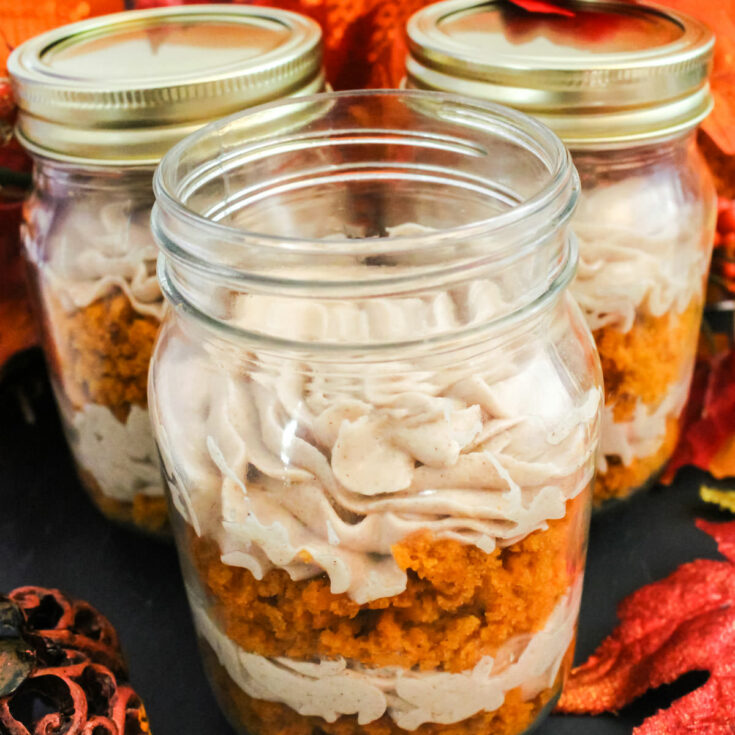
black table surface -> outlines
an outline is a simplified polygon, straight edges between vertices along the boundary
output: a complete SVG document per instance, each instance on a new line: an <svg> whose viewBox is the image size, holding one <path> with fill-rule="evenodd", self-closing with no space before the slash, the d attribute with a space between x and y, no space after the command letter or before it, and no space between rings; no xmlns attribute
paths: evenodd
<svg viewBox="0 0 735 735"><path fill-rule="evenodd" d="M119 632L128 659L133 684L146 703L154 735L232 735L204 679L174 547L133 534L105 522L87 499L75 475L38 354L30 356L0 388L0 592L24 585L51 586L88 601L109 618ZM714 542L693 525L696 517L727 521L728 517L700 502L697 491L702 482L714 483L705 473L687 469L670 488L657 488L605 513L593 521L576 659L583 660L616 625L616 603L640 586L666 576L681 563L700 557L718 558ZM616 716L584 717L552 716L540 726L536 735L617 735L629 732L647 716L703 682L707 674L694 673L671 686L651 692Z"/></svg>

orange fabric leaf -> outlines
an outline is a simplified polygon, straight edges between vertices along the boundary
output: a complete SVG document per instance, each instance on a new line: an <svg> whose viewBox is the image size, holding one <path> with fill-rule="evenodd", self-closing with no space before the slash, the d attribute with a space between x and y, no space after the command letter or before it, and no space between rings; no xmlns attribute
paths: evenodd
<svg viewBox="0 0 735 735"><path fill-rule="evenodd" d="M559 710L566 713L593 714L618 711L650 689L673 682L685 673L693 671L710 671L709 680L702 686L646 720L632 732L636 735L722 735L732 732L732 724L735 720L735 522L715 524L697 520L698 527L715 538L726 561L697 560L683 565L666 579L645 586L624 600L618 608L619 625L587 662L573 670L559 704Z"/></svg>
<svg viewBox="0 0 735 735"><path fill-rule="evenodd" d="M10 52L22 42L43 32L62 25L97 15L125 10L124 0L38 0L0 0L0 16L2 23L0 30L0 76L7 74L6 63Z"/></svg>
<svg viewBox="0 0 735 735"><path fill-rule="evenodd" d="M698 360L687 406L683 417L681 438L661 481L669 485L678 470L685 465L693 465L707 471L718 469L717 477L729 476L732 465L731 447L735 431L735 349Z"/></svg>
<svg viewBox="0 0 735 735"><path fill-rule="evenodd" d="M730 477L735 477L735 433L732 436L728 437L721 448L712 459L709 466L709 470L713 476L719 479Z"/></svg>
<svg viewBox="0 0 735 735"><path fill-rule="evenodd" d="M38 341L35 324L25 290L24 264L20 254L20 241L19 234L21 215L21 199L5 199L0 196L0 295L0 374L6 362L16 353L33 346Z"/></svg>
<svg viewBox="0 0 735 735"><path fill-rule="evenodd" d="M30 170L30 160L12 136L12 127L15 111L7 75L7 59L11 51L22 42L38 34L64 24L101 14L124 10L124 0L21 0L0 0L0 110L0 167L21 172ZM14 354L34 345L38 339L26 293L22 259L20 255L20 193L13 187L3 188L0 184L0 370Z"/></svg>
<svg viewBox="0 0 735 735"><path fill-rule="evenodd" d="M662 0L661 4L690 15L707 24L716 34L714 65L711 82L715 103L714 111L702 125L705 130L722 150L729 155L735 155L735 0Z"/></svg>

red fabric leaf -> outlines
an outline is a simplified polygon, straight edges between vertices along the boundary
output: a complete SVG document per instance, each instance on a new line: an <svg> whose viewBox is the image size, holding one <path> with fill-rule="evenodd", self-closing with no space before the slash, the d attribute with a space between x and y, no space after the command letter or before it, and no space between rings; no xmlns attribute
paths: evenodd
<svg viewBox="0 0 735 735"><path fill-rule="evenodd" d="M512 2L530 13L545 13L553 15L564 15L568 18L574 18L574 11L560 6L555 3L546 3L539 0L512 0Z"/></svg>
<svg viewBox="0 0 735 735"><path fill-rule="evenodd" d="M711 675L703 686L674 702L672 706L655 714L633 731L635 735L733 735L735 719L735 522L716 524L698 521L698 527L715 538L726 561L699 560L683 565L666 579L645 586L624 600L618 608L619 625L587 662L573 670L559 704L559 710L566 713L593 714L619 710L652 688L671 683L687 672L708 671Z"/></svg>
<svg viewBox="0 0 735 735"><path fill-rule="evenodd" d="M666 483L671 483L678 469L686 465L694 465L705 470L709 470L716 455L735 434L735 349L722 354L703 358L698 363L682 427L682 435L673 457L662 479Z"/></svg>
<svg viewBox="0 0 735 735"><path fill-rule="evenodd" d="M700 344L700 352L688 401L682 420L681 436L673 456L662 479L667 484L672 481L679 468L691 464L710 472L716 477L735 476L735 353L731 338L724 334L711 334L705 332ZM732 264L735 260L735 201L720 195L718 202L718 219L708 298L713 301L730 299L735 292L735 274L732 270ZM703 145L721 192L727 188L729 195L735 172L735 157L726 157L703 135Z"/></svg>
<svg viewBox="0 0 735 735"><path fill-rule="evenodd" d="M574 17L575 13L571 9L563 7L553 3L545 2L538 0L511 0L515 4L530 12L562 15L568 17Z"/></svg>

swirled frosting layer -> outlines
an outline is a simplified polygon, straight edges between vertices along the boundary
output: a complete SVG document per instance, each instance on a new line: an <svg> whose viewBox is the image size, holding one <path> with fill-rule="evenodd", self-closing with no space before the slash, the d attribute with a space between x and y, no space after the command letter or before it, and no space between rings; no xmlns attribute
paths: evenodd
<svg viewBox="0 0 735 735"><path fill-rule="evenodd" d="M653 316L660 316L671 311L683 312L694 298L701 294L709 263L708 227L701 205L679 203L678 193L671 190L671 182L647 176L638 176L583 191L571 225L580 241L580 260L577 276L572 285L572 292L585 313L592 331L610 325L626 333L633 325L637 311L644 309Z"/></svg>
<svg viewBox="0 0 735 735"><path fill-rule="evenodd" d="M59 208L52 216L40 206L34 209L35 228L48 232L43 256L37 259L47 285L55 291L64 307L70 311L87 306L117 288L122 289L135 309L140 313L162 318L164 304L156 276L155 267L158 251L150 230L150 206L135 206L132 201L109 201L100 194L74 198Z"/></svg>
<svg viewBox="0 0 735 735"><path fill-rule="evenodd" d="M327 573L333 593L346 593L359 604L400 593L406 586L406 575L393 558L391 546L419 530L474 545L486 552L511 544L566 514L566 503L590 484L601 394L597 387L581 391L557 349L541 338L479 356L469 364L433 366L387 358L356 367L349 362L273 359L267 351L242 353L207 349L187 339L169 338L156 367L156 418L159 442L177 507L197 532L217 539L224 563L248 568L258 580L273 568L285 569L295 581ZM388 324L403 335L423 333L428 324L456 322L459 306L452 293L412 301L411 309L388 298L366 310L360 303L292 303L290 309L266 308L256 293L231 306L241 325L251 327L256 315L267 313L276 327L278 313L290 335L324 341L322 331L347 322L358 340ZM476 285L477 300L462 298L462 309L485 308L481 288Z"/></svg>
<svg viewBox="0 0 735 735"><path fill-rule="evenodd" d="M616 421L614 414L614 405L604 406L602 425L601 451L598 461L598 469L602 472L608 471L605 456L617 456L625 466L629 466L635 459L649 457L657 452L666 438L667 423L671 417L678 418L686 403L689 390L691 371L687 371L685 377L672 385L661 403L653 409L641 401L637 403L633 417L627 421Z"/></svg>
<svg viewBox="0 0 735 735"><path fill-rule="evenodd" d="M191 595L196 626L234 682L251 697L286 704L301 715L320 717L331 723L342 715L356 715L360 725L373 722L387 713L399 727L411 731L428 722L446 724L457 723L481 711L493 711L502 706L507 692L520 686L524 700L529 700L555 685L563 660L574 637L581 585L577 585L557 606L540 632L510 640L492 657L486 656L472 669L458 673L407 670L397 667L370 669L343 659L306 662L283 658L268 658L246 652L226 637Z"/></svg>
<svg viewBox="0 0 735 735"><path fill-rule="evenodd" d="M148 411L137 406L133 406L125 423L118 420L107 407L90 403L72 414L71 421L73 430L72 439L77 460L84 469L91 473L104 495L125 502L131 502L138 493L150 496L159 496L163 494L157 452L150 425Z"/></svg>

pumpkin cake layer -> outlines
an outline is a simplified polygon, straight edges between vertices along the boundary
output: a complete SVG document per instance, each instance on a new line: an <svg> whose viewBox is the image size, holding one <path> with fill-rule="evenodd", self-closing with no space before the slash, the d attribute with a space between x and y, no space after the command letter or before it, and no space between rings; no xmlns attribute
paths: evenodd
<svg viewBox="0 0 735 735"><path fill-rule="evenodd" d="M95 504L105 517L118 523L138 529L155 536L169 536L168 508L165 496L153 496L140 493L135 495L132 502L124 502L108 496L104 494L94 476L78 464L77 469L82 482Z"/></svg>
<svg viewBox="0 0 735 735"><path fill-rule="evenodd" d="M61 395L60 404L64 413L81 478L93 499L105 516L155 534L167 532L166 507L147 410L147 387L148 367L159 326L157 317L137 312L125 292L118 287L86 306L68 313L57 304L48 317L53 337L53 368Z"/></svg>
<svg viewBox="0 0 735 735"><path fill-rule="evenodd" d="M632 418L639 401L651 407L657 407L666 396L672 385L680 380L682 373L686 373L695 353L702 313L702 299L694 298L683 313L670 313L657 317L640 313L631 329L625 332L613 327L601 328L593 333L599 352L605 380L605 404L614 407L614 421L624 422Z"/></svg>
<svg viewBox="0 0 735 735"><path fill-rule="evenodd" d="M148 368L159 325L155 317L138 313L122 290L116 288L108 294L85 307L69 314L56 310L52 316L56 352L65 391L77 408L89 402L106 406L121 423L126 420L132 406L146 407Z"/></svg>
<svg viewBox="0 0 735 735"><path fill-rule="evenodd" d="M457 672L471 668L485 655L492 655L506 640L540 630L557 604L581 572L583 549L571 550L585 536L579 529L585 521L586 492L567 503L567 515L516 543L486 554L477 547L446 539L436 541L427 533L414 534L392 548L397 564L407 572L407 586L403 593L360 605L344 594L331 594L327 575L293 582L284 570L271 570L259 581L246 569L221 563L219 549L213 541L190 534L193 560L211 605L211 612L227 634L240 648L261 655L306 659L316 656L348 658L370 667L391 666Z"/></svg>
<svg viewBox="0 0 735 735"><path fill-rule="evenodd" d="M604 458L594 485L594 499L596 506L614 498L625 498L650 482L670 457L678 439L679 419L685 403L696 347L702 309L701 300L696 297L682 313L670 313L659 317L639 315L631 329L625 333L614 327L604 327L594 332L601 359L605 384L605 419L603 423L602 451Z"/></svg>
<svg viewBox="0 0 735 735"><path fill-rule="evenodd" d="M284 705L293 715L316 718L330 724L355 718L358 728L382 722L410 732L419 731L426 725L451 725L502 710L508 698L513 702L516 691L522 702L532 702L541 696L547 701L557 692L560 679L569 663L574 640L581 582L580 578L560 600L539 631L514 637L498 648L493 656L485 655L473 666L463 671L450 673L440 669L428 670L398 666L368 667L347 658L312 657L301 662L287 657L263 657L240 648L211 618L193 590L189 590L197 629L205 649L209 648L239 691L250 699ZM517 731L525 730L525 723Z"/></svg>

